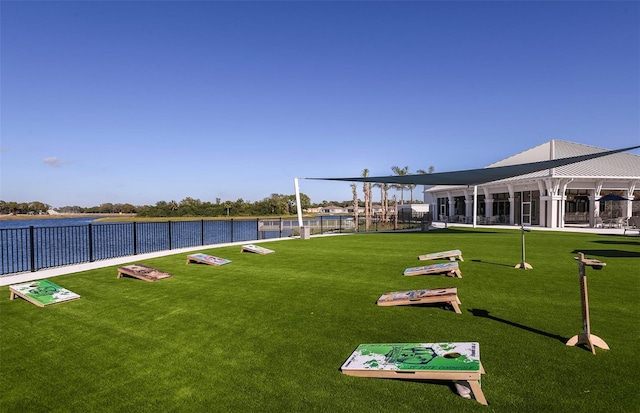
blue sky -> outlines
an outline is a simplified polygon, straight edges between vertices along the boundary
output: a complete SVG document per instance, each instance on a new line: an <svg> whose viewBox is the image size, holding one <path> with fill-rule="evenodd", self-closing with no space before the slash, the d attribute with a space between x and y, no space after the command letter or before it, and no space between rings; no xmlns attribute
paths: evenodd
<svg viewBox="0 0 640 413"><path fill-rule="evenodd" d="M543 1L539 2L367 2L281 1L277 2L153 1L79 1L23 2L1 1L0 5L1 33L1 88L0 200L21 202L40 201L56 207L68 205L93 206L108 202L147 205L186 198L258 201L274 193L293 194L293 178L359 176L366 167L372 175L392 175L391 166L408 167L411 173L434 166L436 173L482 167L555 138L612 149L640 144L640 7L638 2ZM301 190L315 202L351 199L350 183L301 180Z"/></svg>

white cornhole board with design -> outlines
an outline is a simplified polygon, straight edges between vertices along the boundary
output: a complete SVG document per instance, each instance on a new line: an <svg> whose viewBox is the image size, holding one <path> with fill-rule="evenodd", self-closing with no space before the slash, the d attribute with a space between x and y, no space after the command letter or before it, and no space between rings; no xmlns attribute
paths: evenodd
<svg viewBox="0 0 640 413"><path fill-rule="evenodd" d="M227 264L232 262L230 260L201 253L193 254L187 256L186 264L189 264L193 262L198 263L206 264L215 266L219 266Z"/></svg>
<svg viewBox="0 0 640 413"><path fill-rule="evenodd" d="M45 280L38 280L30 282L12 285L9 286L10 292L10 300L14 300L16 297L20 297L31 303L41 307L77 299L81 296L59 286L51 281Z"/></svg>
<svg viewBox="0 0 640 413"><path fill-rule="evenodd" d="M274 253L275 251L256 245L252 244L245 244L247 245L242 245L241 252L251 252L263 255Z"/></svg>
<svg viewBox="0 0 640 413"><path fill-rule="evenodd" d="M453 262L438 264L436 264L425 266L408 268L404 270L403 275L407 276L422 275L444 275L462 278L462 275L457 261Z"/></svg>
<svg viewBox="0 0 640 413"><path fill-rule="evenodd" d="M461 261L464 261L460 250L451 250L447 251L431 253L418 256L418 260L432 260L443 259L447 258L452 261L454 261L457 259Z"/></svg>
<svg viewBox="0 0 640 413"><path fill-rule="evenodd" d="M403 379L408 380L438 380L467 381L476 400L480 403L486 405L487 403L480 385L481 374L485 373L480 361L479 342L457 342L453 343L394 343L360 344L340 368L343 374L360 377Z"/></svg>

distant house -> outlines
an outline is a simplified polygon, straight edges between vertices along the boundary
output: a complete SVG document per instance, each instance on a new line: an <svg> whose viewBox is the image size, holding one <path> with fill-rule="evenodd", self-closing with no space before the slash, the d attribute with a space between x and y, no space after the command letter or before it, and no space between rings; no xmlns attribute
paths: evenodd
<svg viewBox="0 0 640 413"><path fill-rule="evenodd" d="M475 209L476 222L482 224L500 223L514 225L532 225L553 228L562 228L568 223L596 226L604 222L640 214L640 202L631 200L640 197L640 156L627 153L619 153L608 156L483 184L477 186L477 201L474 208L474 188L466 186L424 186L424 204L431 204L434 217L442 220L472 223ZM560 140L553 140L487 166L496 167L556 159L605 151L606 149ZM628 199L624 201L602 202L598 201L607 194L616 194Z"/></svg>

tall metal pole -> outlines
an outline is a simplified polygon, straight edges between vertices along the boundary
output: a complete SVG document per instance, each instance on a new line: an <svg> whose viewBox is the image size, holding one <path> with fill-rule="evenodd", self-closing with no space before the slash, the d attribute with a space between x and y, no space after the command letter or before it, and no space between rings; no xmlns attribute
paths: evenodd
<svg viewBox="0 0 640 413"><path fill-rule="evenodd" d="M297 209L298 223L300 228L304 227L303 226L302 211L300 196L300 194L298 178L294 178L294 185L296 200Z"/></svg>

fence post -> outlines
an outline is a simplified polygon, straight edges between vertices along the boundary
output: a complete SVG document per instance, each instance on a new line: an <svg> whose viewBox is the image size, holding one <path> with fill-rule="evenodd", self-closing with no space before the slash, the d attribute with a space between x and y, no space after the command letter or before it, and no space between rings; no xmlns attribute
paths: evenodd
<svg viewBox="0 0 640 413"><path fill-rule="evenodd" d="M93 252L92 233L92 225L90 222L88 225L88 244L89 258L89 262L93 262Z"/></svg>
<svg viewBox="0 0 640 413"><path fill-rule="evenodd" d="M35 272L36 271L35 266L35 252L34 231L34 226L30 226L29 228L30 246L30 262L31 272Z"/></svg>
<svg viewBox="0 0 640 413"><path fill-rule="evenodd" d="M137 255L137 224L134 220L133 225L133 255Z"/></svg>
<svg viewBox="0 0 640 413"><path fill-rule="evenodd" d="M167 221L168 227L168 249L171 250L172 248L172 233L171 228L172 230L171 220Z"/></svg>
<svg viewBox="0 0 640 413"><path fill-rule="evenodd" d="M202 219L201 222L201 245L204 245L204 219Z"/></svg>
<svg viewBox="0 0 640 413"><path fill-rule="evenodd" d="M230 221L230 225L231 229L230 231L231 241L229 242L234 242L234 221L232 218Z"/></svg>

